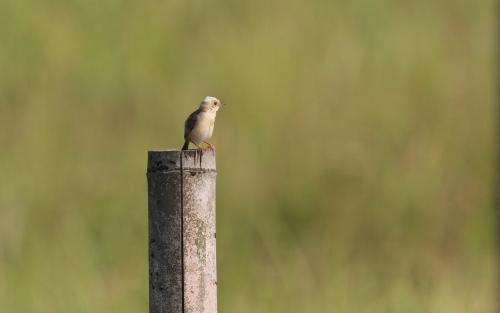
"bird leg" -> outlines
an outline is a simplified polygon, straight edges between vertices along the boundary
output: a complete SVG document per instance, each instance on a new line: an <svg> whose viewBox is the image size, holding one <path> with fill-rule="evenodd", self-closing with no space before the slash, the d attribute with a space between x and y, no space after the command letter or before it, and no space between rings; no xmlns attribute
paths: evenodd
<svg viewBox="0 0 500 313"><path fill-rule="evenodd" d="M198 150L203 151L204 149L205 148L201 147L197 144L193 142L193 143L197 148Z"/></svg>
<svg viewBox="0 0 500 313"><path fill-rule="evenodd" d="M204 143L208 145L208 149L215 150L215 146L209 143L210 142L203 141Z"/></svg>
<svg viewBox="0 0 500 313"><path fill-rule="evenodd" d="M198 149L200 151L206 151L214 148L213 147L213 146L208 143L207 143L203 141L205 143L209 145L208 147L202 147L199 145L195 143L193 143Z"/></svg>

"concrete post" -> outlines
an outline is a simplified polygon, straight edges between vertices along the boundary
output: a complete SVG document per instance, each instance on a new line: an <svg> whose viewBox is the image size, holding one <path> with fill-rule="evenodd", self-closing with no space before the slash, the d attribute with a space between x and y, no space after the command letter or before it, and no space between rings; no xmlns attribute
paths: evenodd
<svg viewBox="0 0 500 313"><path fill-rule="evenodd" d="M169 150L167 151L149 151L147 175L148 179L148 195L150 302L150 313L217 313L215 213L215 183L216 171L214 151L184 150L186 151Z"/></svg>

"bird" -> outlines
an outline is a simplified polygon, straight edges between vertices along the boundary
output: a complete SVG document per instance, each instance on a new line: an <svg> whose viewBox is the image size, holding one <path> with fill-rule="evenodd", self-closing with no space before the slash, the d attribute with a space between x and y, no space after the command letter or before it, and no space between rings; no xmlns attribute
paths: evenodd
<svg viewBox="0 0 500 313"><path fill-rule="evenodd" d="M211 96L206 96L200 104L198 109L189 115L185 122L184 137L185 142L181 150L187 150L191 141L199 150L211 149L214 151L215 147L207 141L212 137L215 122L216 114L219 109L223 104L219 99ZM199 147L202 142L209 146L204 148Z"/></svg>

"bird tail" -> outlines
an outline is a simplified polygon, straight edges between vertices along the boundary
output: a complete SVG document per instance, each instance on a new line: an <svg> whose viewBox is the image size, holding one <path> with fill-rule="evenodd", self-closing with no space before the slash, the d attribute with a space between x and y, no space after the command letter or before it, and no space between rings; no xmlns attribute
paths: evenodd
<svg viewBox="0 0 500 313"><path fill-rule="evenodd" d="M181 149L182 150L188 150L189 145L189 141L186 140L184 144Z"/></svg>

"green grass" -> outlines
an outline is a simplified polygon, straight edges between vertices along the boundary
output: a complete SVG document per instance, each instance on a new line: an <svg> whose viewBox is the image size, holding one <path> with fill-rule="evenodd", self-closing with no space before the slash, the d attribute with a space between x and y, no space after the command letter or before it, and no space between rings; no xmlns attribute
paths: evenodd
<svg viewBox="0 0 500 313"><path fill-rule="evenodd" d="M495 251L493 206L495 162L494 1L487 1L297 1L117 1L6 0L0 5L0 313L147 312L147 251L146 150L182 146L183 121L205 95L217 96L229 104L219 112L214 139L218 160L217 214L219 311L235 313L286 312L396 313L495 312L497 301L498 256Z"/></svg>

